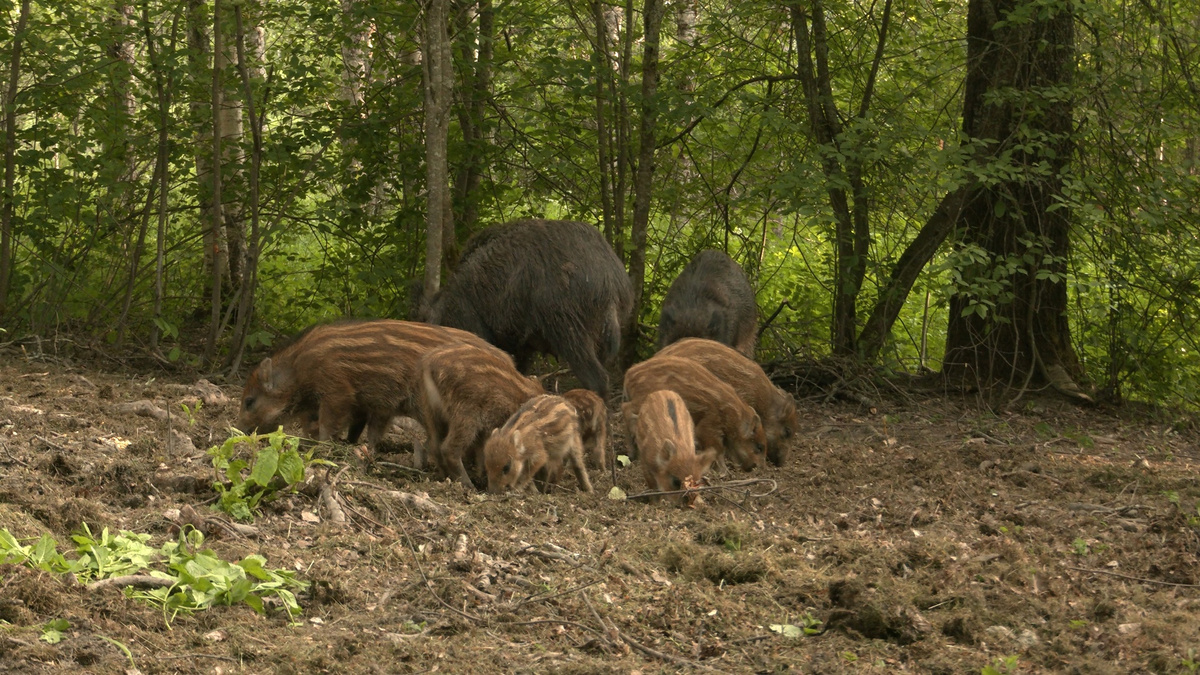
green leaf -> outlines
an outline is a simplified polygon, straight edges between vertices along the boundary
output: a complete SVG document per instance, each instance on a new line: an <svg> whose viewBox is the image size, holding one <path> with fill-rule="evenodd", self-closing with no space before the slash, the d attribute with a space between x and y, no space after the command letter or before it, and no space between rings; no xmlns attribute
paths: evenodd
<svg viewBox="0 0 1200 675"><path fill-rule="evenodd" d="M247 481L265 487L269 484L271 480L275 475L279 464L280 454L278 450L273 447L268 447L260 450L255 460L253 468Z"/></svg>
<svg viewBox="0 0 1200 675"><path fill-rule="evenodd" d="M303 482L305 473L305 462L296 449L288 449L280 455L277 469L280 476L290 485Z"/></svg>
<svg viewBox="0 0 1200 675"><path fill-rule="evenodd" d="M799 638L804 636L804 632L801 627L793 624L773 624L769 626L770 630L789 638Z"/></svg>
<svg viewBox="0 0 1200 675"><path fill-rule="evenodd" d="M610 490L608 494L608 498L612 500L618 500L616 501L625 500L627 497L626 492L617 486L613 486Z"/></svg>

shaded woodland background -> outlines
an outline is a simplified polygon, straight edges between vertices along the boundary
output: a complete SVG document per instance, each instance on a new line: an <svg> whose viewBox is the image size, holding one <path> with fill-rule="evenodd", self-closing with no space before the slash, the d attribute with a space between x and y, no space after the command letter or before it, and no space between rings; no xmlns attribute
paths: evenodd
<svg viewBox="0 0 1200 675"><path fill-rule="evenodd" d="M766 320L759 359L831 357L910 374L935 369L968 386L987 382L1195 407L1200 393L1197 327L1200 290L1200 88L1200 2L1155 0L1085 3L1043 0L804 2L522 2L235 0L3 2L3 184L0 205L0 341L64 350L74 343L237 371L247 352L314 322L343 317L407 316L417 286L432 293L472 231L524 215L596 222L627 265L640 298L625 359L649 352L662 293L687 260L702 247L724 249L747 270Z"/></svg>

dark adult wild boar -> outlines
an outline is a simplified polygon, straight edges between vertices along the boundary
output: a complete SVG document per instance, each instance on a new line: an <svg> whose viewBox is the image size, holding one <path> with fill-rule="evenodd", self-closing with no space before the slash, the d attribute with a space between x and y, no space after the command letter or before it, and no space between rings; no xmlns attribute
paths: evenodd
<svg viewBox="0 0 1200 675"><path fill-rule="evenodd" d="M565 468L571 469L582 492L591 492L592 488L584 463L579 421L574 407L563 397L542 394L526 402L498 429L493 430L484 447L484 460L488 481L488 491L496 494L510 488L519 491L531 486L536 473L544 472L548 484L556 483Z"/></svg>
<svg viewBox="0 0 1200 675"><path fill-rule="evenodd" d="M472 333L450 328L396 320L343 321L311 327L261 362L250 374L244 387L238 425L243 431L272 431L283 422L298 421L308 435L324 442L349 426L349 440L354 443L365 426L371 450L382 439L396 415L416 415L417 362L427 351L446 344L469 343L492 351L499 359L508 357Z"/></svg>
<svg viewBox="0 0 1200 675"><path fill-rule="evenodd" d="M659 350L685 337L707 338L727 345L753 359L757 340L757 307L754 291L740 266L722 251L703 250L692 259L671 285L663 301L658 332Z"/></svg>
<svg viewBox="0 0 1200 675"><path fill-rule="evenodd" d="M575 408L579 420L581 437L586 455L590 457L594 466L601 469L606 467L608 425L607 424L607 411L604 400L588 389L572 389L561 395Z"/></svg>
<svg viewBox="0 0 1200 675"><path fill-rule="evenodd" d="M717 455L716 450L709 448L697 454L695 449L694 426L684 400L674 391L660 390L647 395L637 407L631 402L624 405L623 410L633 429L633 439L638 449L638 455L649 489L661 491L674 491L697 486Z"/></svg>
<svg viewBox="0 0 1200 675"><path fill-rule="evenodd" d="M427 443L429 456L445 476L460 481L464 486L475 488L463 460L472 463L476 470L482 470L484 464L482 456L484 444L491 432L502 425L528 400L545 393L540 383L519 373L507 355L497 355L496 350L490 346L486 349L474 345L458 344L432 350L422 358L419 367L421 382L418 399L428 438ZM418 458L418 469L424 463Z"/></svg>
<svg viewBox="0 0 1200 675"><path fill-rule="evenodd" d="M483 230L467 242L455 273L420 314L431 323L469 330L515 356L518 367L524 370L534 352L550 353L565 361L584 386L605 398L609 379L603 363L618 352L621 326L632 307L632 288L621 262L596 228L580 222L547 220L521 220Z"/></svg>
<svg viewBox="0 0 1200 675"><path fill-rule="evenodd" d="M781 466L786 460L790 440L798 431L799 424L796 406L793 397L772 383L758 364L726 345L710 340L695 338L687 338L669 345L656 354L655 358L670 356L684 358L700 364L734 389L740 398L757 412L763 424L768 446L767 459L776 466Z"/></svg>
<svg viewBox="0 0 1200 675"><path fill-rule="evenodd" d="M658 355L630 368L625 375L625 397L634 404L633 410L637 410L647 396L656 391L667 390L674 391L683 399L695 425L696 446L700 451L715 449L718 459L728 455L748 471L761 462L766 450L766 437L758 415L740 399L734 389L697 363L683 358ZM636 430L627 418L626 423L631 439L635 434Z"/></svg>

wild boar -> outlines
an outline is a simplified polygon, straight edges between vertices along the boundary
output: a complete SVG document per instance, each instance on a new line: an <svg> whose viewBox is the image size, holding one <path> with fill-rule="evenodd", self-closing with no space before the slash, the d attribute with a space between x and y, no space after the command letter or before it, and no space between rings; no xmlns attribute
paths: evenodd
<svg viewBox="0 0 1200 675"><path fill-rule="evenodd" d="M768 446L767 459L776 466L781 466L786 461L790 439L800 429L795 401L792 396L773 384L759 365L735 350L716 341L698 338L686 338L663 348L654 358L669 356L683 358L696 362L733 388L740 398L757 412L763 424Z"/></svg>
<svg viewBox="0 0 1200 675"><path fill-rule="evenodd" d="M490 350L499 358L509 357L470 332L419 323L384 319L340 322L310 327L258 365L249 376L244 387L238 427L246 432L256 429L271 431L281 424L295 419L309 436L325 442L349 426L349 441L355 442L365 426L372 451L386 433L395 415L416 415L417 363L422 354L445 344L466 343Z"/></svg>
<svg viewBox="0 0 1200 675"><path fill-rule="evenodd" d="M707 338L728 345L752 360L757 342L757 307L754 291L740 266L722 251L704 250L697 254L681 272L671 285L663 301L658 332L658 344L659 350L685 337Z"/></svg>
<svg viewBox="0 0 1200 675"><path fill-rule="evenodd" d="M540 395L526 402L498 429L493 430L484 447L484 460L488 481L488 492L499 493L511 488L519 491L531 486L536 474L543 472L548 483L556 483L564 468L570 468L575 474L580 491L591 492L592 488L584 462L579 420L576 410L565 398L551 395Z"/></svg>
<svg viewBox="0 0 1200 675"><path fill-rule="evenodd" d="M493 348L485 349L475 345L455 344L433 350L422 358L419 367L422 384L419 390L418 400L428 438L427 451L443 474L473 489L474 485L464 465L465 459L480 471L484 468L483 449L489 433L504 424L526 401L545 393L539 382L520 375L507 355L498 356Z"/></svg>
<svg viewBox="0 0 1200 675"><path fill-rule="evenodd" d="M695 447L694 426L684 400L675 392L660 390L645 396L635 411L633 403L625 403L624 414L634 428L633 436L649 490L674 491L699 485L703 476L717 456L716 449L708 448L697 454Z"/></svg>
<svg viewBox="0 0 1200 675"><path fill-rule="evenodd" d="M719 460L727 454L747 471L761 462L766 450L766 437L758 414L740 399L732 387L719 379L704 367L690 360L676 357L656 356L630 368L625 375L625 398L635 404L634 411L640 406L643 399L655 391L668 390L676 392L684 401L695 425L696 446L702 450L715 449ZM630 425L631 420L625 420L631 438L635 436L636 428Z"/></svg>
<svg viewBox="0 0 1200 675"><path fill-rule="evenodd" d="M620 260L596 228L580 222L533 219L521 220L483 230L468 241L456 270L440 292L418 311L418 316L432 323L469 330L514 356L519 369L525 371L534 352L549 353L566 362L584 387L606 398L608 391L608 375L603 364L619 350L621 327L632 307L632 287Z"/></svg>
<svg viewBox="0 0 1200 675"><path fill-rule="evenodd" d="M608 433L607 410L604 400L588 389L572 389L561 395L576 409L579 422L581 436L586 456L590 458L594 467L604 469L607 464L607 439Z"/></svg>

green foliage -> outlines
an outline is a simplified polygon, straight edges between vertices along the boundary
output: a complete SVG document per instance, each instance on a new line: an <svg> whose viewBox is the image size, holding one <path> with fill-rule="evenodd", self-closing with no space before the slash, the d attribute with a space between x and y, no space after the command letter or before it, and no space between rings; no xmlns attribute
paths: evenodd
<svg viewBox="0 0 1200 675"><path fill-rule="evenodd" d="M96 537L85 523L73 538L77 558L69 559L57 551L57 542L48 534L43 534L34 544L22 545L7 529L0 529L0 564L19 564L59 575L69 574L82 583L133 574L145 574L173 582L170 586L145 590L126 589L126 594L160 606L171 618L181 612L192 612L220 605L247 604L257 612L266 613L265 598L272 598L293 618L301 611L294 593L305 588L307 583L296 579L293 571L265 569L265 557L251 555L236 563L227 562L208 549L201 549L205 537L194 529L184 529L178 538L159 547L150 546L151 535L126 531L113 535L106 528ZM52 643L60 640L67 627L65 620L58 620L44 626L42 639Z"/></svg>
<svg viewBox="0 0 1200 675"><path fill-rule="evenodd" d="M799 624L773 624L768 627L771 631L789 638L796 638L807 636L817 635L821 633L822 622L807 612L801 616Z"/></svg>
<svg viewBox="0 0 1200 675"><path fill-rule="evenodd" d="M981 670L981 675L1014 675L1019 672L1019 657L1016 655L996 658L991 665L984 666Z"/></svg>
<svg viewBox="0 0 1200 675"><path fill-rule="evenodd" d="M219 477L213 484L220 498L214 507L242 521L252 520L260 504L286 492L294 492L304 480L307 467L313 464L333 465L327 461L313 458L313 449L302 455L299 451L300 439L286 434L280 429L265 435L235 433L221 445L211 447L207 452Z"/></svg>
<svg viewBox="0 0 1200 675"><path fill-rule="evenodd" d="M50 644L56 644L60 642L64 639L64 632L70 629L70 623L65 619L55 619L47 623L42 626L42 632L39 639Z"/></svg>

